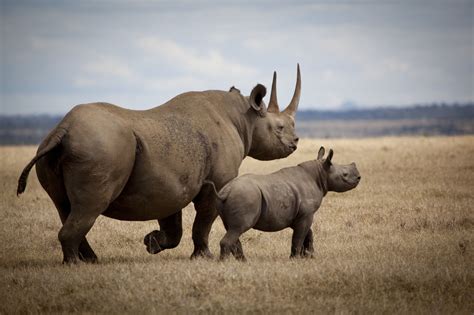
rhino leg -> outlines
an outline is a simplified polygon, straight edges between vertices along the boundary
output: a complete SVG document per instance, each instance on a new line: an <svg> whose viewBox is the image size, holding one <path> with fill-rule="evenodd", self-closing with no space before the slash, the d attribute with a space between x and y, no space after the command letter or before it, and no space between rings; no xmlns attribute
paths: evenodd
<svg viewBox="0 0 474 315"><path fill-rule="evenodd" d="M92 263L96 263L98 262L98 258L85 237L84 236L79 245L78 251L79 259L85 262ZM64 207L60 208L57 206L60 217L63 224L64 225L70 212L70 204L68 209Z"/></svg>
<svg viewBox="0 0 474 315"><path fill-rule="evenodd" d="M218 214L215 204L215 197L209 186L205 186L194 200L193 200L196 212L196 217L192 229L192 237L194 245L194 250L191 256L191 259L202 257L205 258L212 258L213 256L210 251L208 245L208 241L209 235L212 225Z"/></svg>
<svg viewBox="0 0 474 315"><path fill-rule="evenodd" d="M94 263L98 262L98 259L95 253L87 241L85 236L81 241L79 245L79 259L85 262ZM64 225L70 213L71 209L70 203L68 199L66 204L66 202L59 204L55 203L63 225Z"/></svg>
<svg viewBox="0 0 474 315"><path fill-rule="evenodd" d="M91 248L83 243L86 235L93 225L101 211L90 211L90 208L86 208L79 206L73 206L69 215L59 232L58 237L62 247L64 258L62 263L77 263L83 254L90 255ZM80 252L80 246L82 250L83 253ZM85 257L81 258L85 260Z"/></svg>
<svg viewBox="0 0 474 315"><path fill-rule="evenodd" d="M231 252L236 259L240 261L245 262L246 260L246 258L243 252L242 243L241 245L240 239L237 239L236 243L234 245L231 249Z"/></svg>
<svg viewBox="0 0 474 315"><path fill-rule="evenodd" d="M292 242L291 249L291 253L290 258L298 258L303 257L304 247L304 242L309 230L311 229L312 218L302 218L292 226L293 230Z"/></svg>
<svg viewBox="0 0 474 315"><path fill-rule="evenodd" d="M302 255L305 257L309 258L313 258L314 249L313 244L313 236L312 229L310 228L304 240L303 245L303 250Z"/></svg>
<svg viewBox="0 0 474 315"><path fill-rule="evenodd" d="M223 218L224 225L227 231L226 233L220 242L220 249L221 247L220 256L219 260L224 260L228 258L231 254L238 260L244 262L247 260L243 252L242 244L241 243L239 237L244 233L250 229L250 226L245 225L242 221L238 218L233 222L231 227L229 227L227 220Z"/></svg>
<svg viewBox="0 0 474 315"><path fill-rule="evenodd" d="M228 258L232 254L237 258L241 260L245 260L239 238L242 233L241 231L234 229L229 229L226 233L220 242L220 260L224 260ZM240 249L239 247L238 243L240 245Z"/></svg>
<svg viewBox="0 0 474 315"><path fill-rule="evenodd" d="M151 254L156 254L165 249L175 248L179 243L181 239L183 231L182 228L182 209L180 211L164 219L158 220L160 226L160 230L156 230L151 232L144 237L144 243L146 246L146 250Z"/></svg>
<svg viewBox="0 0 474 315"><path fill-rule="evenodd" d="M105 185L100 179L107 178L109 170L102 168L95 169L87 165L80 167L70 167L64 168L69 172L64 175L65 181L65 185L71 204L71 210L65 221L63 226L59 232L58 237L61 244L64 256L63 263L75 263L82 259L88 259L93 253L92 249L84 242L86 235L92 227L97 217L101 214L108 208L110 201L115 199L126 180L127 174L113 181L109 179Z"/></svg>
<svg viewBox="0 0 474 315"><path fill-rule="evenodd" d="M36 168L38 179L52 200L56 207L63 226L66 221L71 211L71 206L62 178L58 172L53 170L49 165L53 163L51 161L55 158L53 155L53 159L51 157L47 157L37 162ZM99 260L85 237L81 241L79 247L79 259L85 262L95 263Z"/></svg>

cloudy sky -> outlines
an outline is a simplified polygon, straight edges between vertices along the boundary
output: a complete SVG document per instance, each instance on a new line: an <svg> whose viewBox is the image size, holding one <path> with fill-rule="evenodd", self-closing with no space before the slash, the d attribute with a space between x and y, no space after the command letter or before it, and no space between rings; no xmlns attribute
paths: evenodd
<svg viewBox="0 0 474 315"><path fill-rule="evenodd" d="M76 104L97 101L104 101L135 109L143 109L158 105L184 91L214 89L226 90L235 84L246 96L257 82L270 86L273 70L278 72L278 93L281 106L289 102L294 89L297 61L301 66L303 87L300 108L338 109L350 103L366 106L397 106L417 103L474 101L473 67L474 63L474 1L258 1L41 1L1 0L1 83L0 114L65 113Z"/></svg>

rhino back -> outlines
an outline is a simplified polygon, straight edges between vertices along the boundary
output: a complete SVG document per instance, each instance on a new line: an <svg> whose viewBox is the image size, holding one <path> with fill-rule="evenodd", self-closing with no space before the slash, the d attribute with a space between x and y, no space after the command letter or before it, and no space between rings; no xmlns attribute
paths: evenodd
<svg viewBox="0 0 474 315"><path fill-rule="evenodd" d="M156 158L155 162L173 166L193 172L200 185L205 178L213 181L218 189L237 175L238 169L248 151L243 140L249 135L242 135L248 128L245 116L248 106L241 94L219 91L206 91L202 92L190 92L179 95L163 105L144 113L134 128Z"/></svg>

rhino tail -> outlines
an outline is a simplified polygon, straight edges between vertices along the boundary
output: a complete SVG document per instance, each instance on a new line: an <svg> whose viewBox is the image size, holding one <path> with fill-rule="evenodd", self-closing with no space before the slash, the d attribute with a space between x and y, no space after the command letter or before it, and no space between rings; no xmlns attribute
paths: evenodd
<svg viewBox="0 0 474 315"><path fill-rule="evenodd" d="M22 172L18 180L17 192L17 196L24 192L27 184L27 179L30 171L36 162L57 146L61 143L62 139L67 133L67 129L62 127L57 127L50 133L40 146L36 155L25 167Z"/></svg>
<svg viewBox="0 0 474 315"><path fill-rule="evenodd" d="M218 192L215 185L213 181L208 180L204 180L204 184L206 185L210 185L212 188L212 190L217 199L221 202L224 202L226 199L229 193L229 190L225 187L219 191Z"/></svg>

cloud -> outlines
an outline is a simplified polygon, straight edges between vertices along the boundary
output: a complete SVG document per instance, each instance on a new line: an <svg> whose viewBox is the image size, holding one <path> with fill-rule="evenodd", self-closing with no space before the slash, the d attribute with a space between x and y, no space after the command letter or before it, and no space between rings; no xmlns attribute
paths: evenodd
<svg viewBox="0 0 474 315"><path fill-rule="evenodd" d="M130 68L127 64L122 62L119 60L115 60L111 58L107 58L103 57L98 60L91 63L85 65L84 70L87 72L97 75L104 75L109 76L111 75L115 77L124 78L129 78L132 76L132 72Z"/></svg>
<svg viewBox="0 0 474 315"><path fill-rule="evenodd" d="M173 66L182 68L194 73L214 78L224 76L252 77L256 75L257 71L250 67L225 59L221 53L217 49L212 49L204 53L199 53L193 49L184 47L173 41L156 37L144 37L138 40L138 45L142 48L144 53L154 55L164 58L173 64Z"/></svg>
<svg viewBox="0 0 474 315"><path fill-rule="evenodd" d="M126 83L131 83L134 81L138 80L138 77L127 63L114 56L102 56L93 61L86 62L81 68L81 73L75 78L73 80L74 85L79 87L104 86L116 83L119 81Z"/></svg>
<svg viewBox="0 0 474 315"><path fill-rule="evenodd" d="M34 98L55 112L59 108L48 104L60 104L58 95L64 96L65 106L86 101L103 100L131 107L143 104L160 104L180 93L191 90L226 89L233 85L248 93L257 82L270 86L272 71L278 71L278 95L281 103L290 100L293 92L296 62L301 64L303 86L300 108L336 108L345 100L352 100L362 105L391 104L407 104L419 102L473 100L473 76L472 1L436 2L428 6L421 2L375 2L359 1L349 4L278 1L274 2L216 3L212 1L197 4L189 2L140 1L136 6L122 0L113 5L79 0L60 4L46 3L39 6L27 1L8 1L0 21L2 32L2 67L1 110L18 111L20 107L31 108Z"/></svg>

